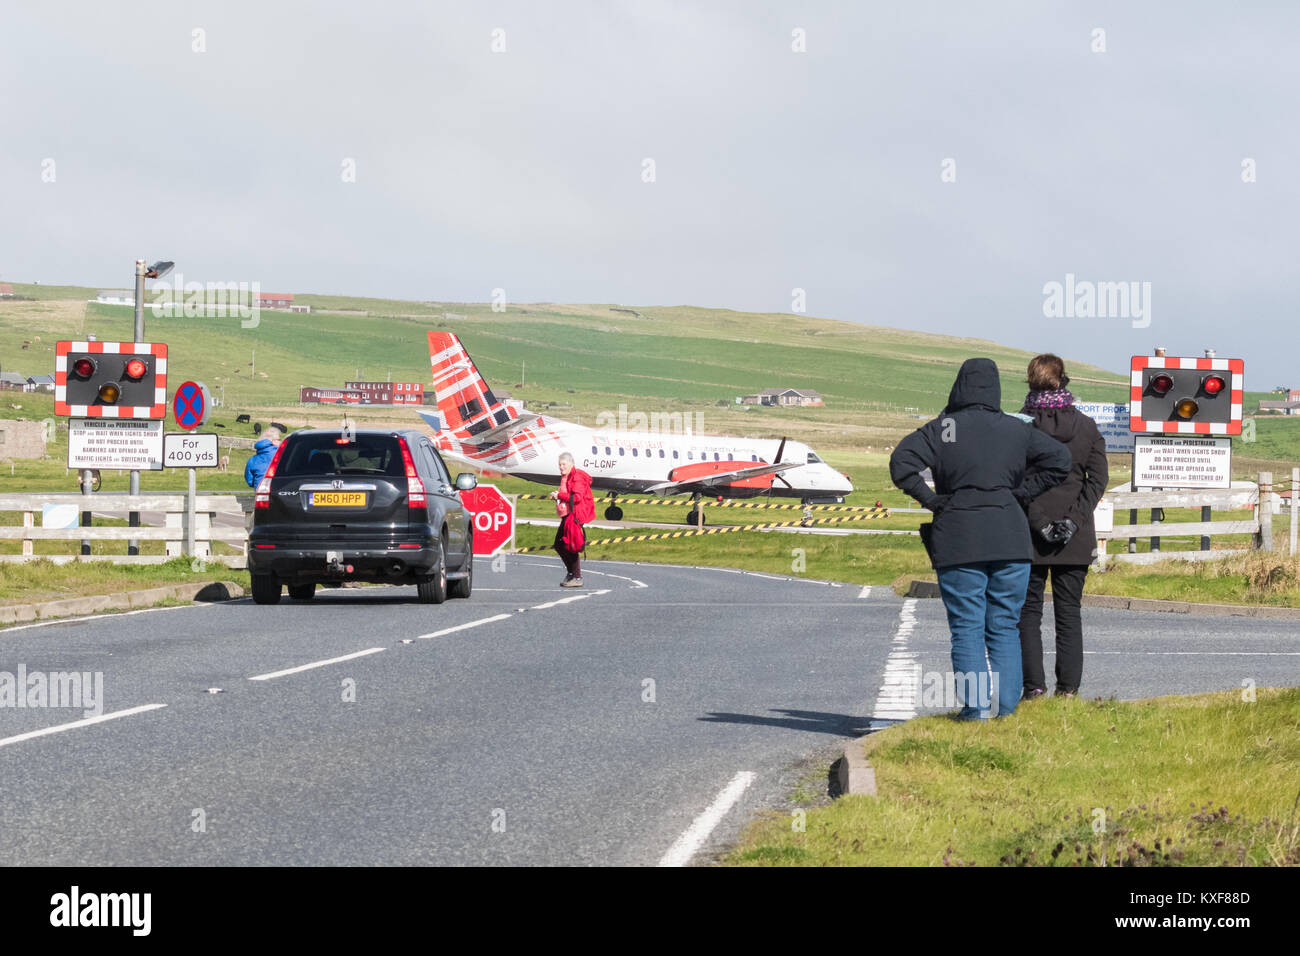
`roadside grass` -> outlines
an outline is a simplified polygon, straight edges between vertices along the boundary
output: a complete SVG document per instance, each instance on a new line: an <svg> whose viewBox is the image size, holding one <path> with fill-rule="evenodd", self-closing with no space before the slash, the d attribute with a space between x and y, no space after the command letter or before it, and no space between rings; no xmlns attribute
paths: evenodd
<svg viewBox="0 0 1300 956"><path fill-rule="evenodd" d="M824 807L805 808L803 833L791 812L769 814L757 820L723 861L725 865L1030 866L1300 866L1300 689L1257 689L1252 703L1239 691L1137 701L1050 699L1022 706L1012 718L981 725L937 717L914 719L875 734L868 740L867 755L875 769L879 796L845 796ZM810 794L796 794L795 803L815 803Z"/></svg>
<svg viewBox="0 0 1300 956"><path fill-rule="evenodd" d="M246 588L250 586L247 571L230 568L218 561L211 560L195 565L190 559L180 558L165 563L150 565L131 565L115 563L110 560L82 561L59 565L47 560L0 564L0 605L20 604L157 587L165 585L214 581L232 581Z"/></svg>

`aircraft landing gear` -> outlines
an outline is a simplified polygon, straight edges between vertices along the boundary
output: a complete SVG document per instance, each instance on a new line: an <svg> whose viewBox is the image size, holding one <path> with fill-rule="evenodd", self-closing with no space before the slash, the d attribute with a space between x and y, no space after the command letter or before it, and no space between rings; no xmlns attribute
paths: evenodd
<svg viewBox="0 0 1300 956"><path fill-rule="evenodd" d="M611 492L608 500L608 504L604 511L604 516L606 520L613 521L619 521L623 520L623 510L616 504L616 494Z"/></svg>
<svg viewBox="0 0 1300 956"><path fill-rule="evenodd" d="M701 504L701 494L697 492L693 496L691 510L687 512L686 520L686 524L693 527L703 528L706 523L703 508Z"/></svg>
<svg viewBox="0 0 1300 956"><path fill-rule="evenodd" d="M813 518L813 514L810 507L810 504L806 499L801 502L803 509L801 523L802 527L810 527Z"/></svg>

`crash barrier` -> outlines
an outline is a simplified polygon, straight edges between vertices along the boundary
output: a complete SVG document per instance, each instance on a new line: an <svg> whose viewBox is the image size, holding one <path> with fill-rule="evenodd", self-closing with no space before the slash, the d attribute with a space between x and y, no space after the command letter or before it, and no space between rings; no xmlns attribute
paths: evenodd
<svg viewBox="0 0 1300 956"><path fill-rule="evenodd" d="M1245 486L1228 489L1107 492L1096 512L1099 563L1115 562L1145 564L1168 559L1201 560L1245 553L1251 550L1273 551L1273 517L1280 509L1279 497L1272 489L1272 473L1261 472L1256 483L1237 483ZM1211 535L1248 534L1253 536L1251 549L1211 549ZM1195 551L1160 551L1161 538L1200 536L1200 549ZM1184 509L1200 507L1201 521L1163 521L1163 509ZM1253 512L1249 519L1210 521L1212 511L1249 509ZM1109 539L1129 539L1129 553L1106 555L1106 544ZM1136 554L1136 540L1142 537L1151 538L1151 552ZM1146 523L1137 522L1139 509L1152 509L1152 520ZM1128 524L1114 524L1113 519L1127 511L1129 520Z"/></svg>
<svg viewBox="0 0 1300 956"><path fill-rule="evenodd" d="M728 500L720 503L709 498L704 498L700 503L708 508L742 508L776 510L848 512L873 512L884 511L886 516L889 511L872 506L830 505L804 505ZM596 503L606 502L607 504L621 506L625 505L690 506L692 501L680 498L637 498L599 499ZM516 497L520 500L550 500L550 496L541 494L521 494Z"/></svg>
<svg viewBox="0 0 1300 956"><path fill-rule="evenodd" d="M107 560L127 564L158 564L177 557L218 558L232 567L246 567L247 539L245 509L236 495L195 495L192 512L187 506L188 495L181 493L128 495L124 493L31 493L23 494L0 494L0 512L19 512L22 517L22 526L0 526L0 541L21 541L20 554L0 554L0 562L24 562L46 559L59 563L75 560ZM88 554L91 541L164 541L164 555ZM82 554L36 554L34 545L37 540L83 541ZM84 514L127 519L130 512L140 513L142 526L80 526ZM223 542L240 548L240 554L213 555L212 542ZM41 526L36 526L35 516L41 515Z"/></svg>
<svg viewBox="0 0 1300 956"><path fill-rule="evenodd" d="M792 521L747 525L732 525L707 528L694 528L677 531L602 538L587 538L587 547L607 544L648 541L745 531L763 531L787 528L806 528L889 516L887 510L866 514L815 519L808 521ZM553 550L553 546L534 546L516 549L515 553L547 552Z"/></svg>

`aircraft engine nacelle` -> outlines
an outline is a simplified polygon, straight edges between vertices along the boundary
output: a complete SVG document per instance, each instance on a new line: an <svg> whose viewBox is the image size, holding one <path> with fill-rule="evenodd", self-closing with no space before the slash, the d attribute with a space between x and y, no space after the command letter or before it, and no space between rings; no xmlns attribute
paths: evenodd
<svg viewBox="0 0 1300 956"><path fill-rule="evenodd" d="M735 470L737 466L752 465L756 463L730 461L707 461L694 463L674 468L669 475L669 481L688 481L711 476L723 472ZM730 482L723 487L763 490L770 489L773 483L773 475L762 475Z"/></svg>

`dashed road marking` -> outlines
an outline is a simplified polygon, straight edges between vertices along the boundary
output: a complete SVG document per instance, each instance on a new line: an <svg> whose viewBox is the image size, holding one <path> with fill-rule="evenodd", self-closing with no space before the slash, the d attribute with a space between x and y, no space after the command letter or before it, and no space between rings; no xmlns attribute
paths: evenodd
<svg viewBox="0 0 1300 956"><path fill-rule="evenodd" d="M274 672L253 676L247 679L255 681L264 681L342 662L384 651L383 647L376 647L342 656L306 664Z"/></svg>
<svg viewBox="0 0 1300 956"><path fill-rule="evenodd" d="M916 689L920 672L920 665L917 655L908 650L908 640L916 624L915 610L918 598L910 598L903 601L893 638L891 650L886 662L882 686L878 694L872 720L907 720L916 716Z"/></svg>
<svg viewBox="0 0 1300 956"><path fill-rule="evenodd" d="M88 726L166 707L166 704L157 703L140 706L41 729L28 732L0 739L0 747L13 744L43 736Z"/></svg>
<svg viewBox="0 0 1300 956"><path fill-rule="evenodd" d="M418 635L416 639L429 639L499 621L512 617L510 613L503 613L491 617L480 619L426 634Z"/></svg>

